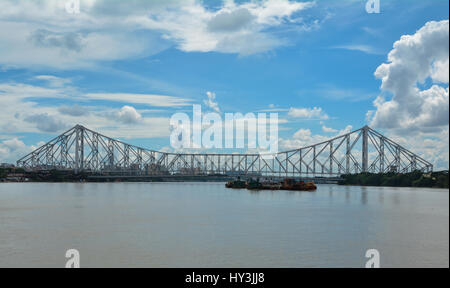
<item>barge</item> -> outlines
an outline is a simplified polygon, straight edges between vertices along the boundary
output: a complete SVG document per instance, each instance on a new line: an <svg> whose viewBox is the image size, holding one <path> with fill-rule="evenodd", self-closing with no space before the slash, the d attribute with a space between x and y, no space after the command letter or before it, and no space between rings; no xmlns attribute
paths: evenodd
<svg viewBox="0 0 450 288"><path fill-rule="evenodd" d="M274 181L270 180L260 181L259 177L257 180L251 179L247 181L244 181L239 178L236 180L227 182L225 186L228 188L237 189L260 190L277 190L300 191L316 191L317 187L314 182L296 181L295 179L291 179L287 178L282 181Z"/></svg>

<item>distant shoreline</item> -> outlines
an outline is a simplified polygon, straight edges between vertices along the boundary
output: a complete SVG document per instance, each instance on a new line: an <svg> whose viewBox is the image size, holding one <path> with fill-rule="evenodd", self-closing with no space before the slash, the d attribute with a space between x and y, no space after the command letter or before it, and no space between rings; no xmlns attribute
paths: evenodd
<svg viewBox="0 0 450 288"><path fill-rule="evenodd" d="M353 185L371 187L405 187L428 188L439 188L444 189L449 188L449 176L448 171L444 171L425 173L418 171L407 173L398 173L392 172L379 174L365 173L342 175L343 180L339 182L339 185L346 185L348 186Z"/></svg>
<svg viewBox="0 0 450 288"><path fill-rule="evenodd" d="M107 175L83 173L75 173L71 171L52 170L46 171L26 171L21 168L11 168L0 168L0 183L106 183L113 183L118 182L133 183L150 183L187 182L226 182L236 178L236 176L212 175L198 175L194 176L182 175ZM444 171L425 173L418 171L407 173L398 173L394 172L378 174L368 173L341 175L341 180L332 182L324 179L316 178L316 184L322 184L326 183L353 186L384 187L406 187L439 188L449 188L449 176L448 171ZM259 178L271 178L269 177L259 176Z"/></svg>

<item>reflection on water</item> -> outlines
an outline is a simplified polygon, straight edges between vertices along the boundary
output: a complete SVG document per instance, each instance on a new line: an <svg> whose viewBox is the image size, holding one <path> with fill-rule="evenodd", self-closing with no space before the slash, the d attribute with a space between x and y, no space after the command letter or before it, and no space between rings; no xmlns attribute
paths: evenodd
<svg viewBox="0 0 450 288"><path fill-rule="evenodd" d="M39 266L64 267L66 249L76 248L81 252L81 266L177 267L364 267L366 249L375 248L381 253L381 267L449 267L449 190L319 185L317 192L227 190L222 183L68 183L61 184L10 183L0 185L0 267L13 266Z"/></svg>

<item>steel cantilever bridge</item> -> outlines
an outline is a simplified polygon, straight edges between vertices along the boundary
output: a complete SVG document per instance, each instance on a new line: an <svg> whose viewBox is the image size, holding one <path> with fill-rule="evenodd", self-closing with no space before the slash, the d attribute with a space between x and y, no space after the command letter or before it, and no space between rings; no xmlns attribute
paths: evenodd
<svg viewBox="0 0 450 288"><path fill-rule="evenodd" d="M77 172L108 173L112 174L156 176L161 175L205 175L250 176L293 177L337 177L343 174L354 174L364 172L378 173L393 172L403 173L418 170L425 172L432 172L433 165L367 126L354 131L323 142L294 150L276 153L270 156L258 154L192 154L160 152L139 147L108 137L79 125L69 130L17 161L17 166L30 170L45 170L52 169L71 170Z"/></svg>

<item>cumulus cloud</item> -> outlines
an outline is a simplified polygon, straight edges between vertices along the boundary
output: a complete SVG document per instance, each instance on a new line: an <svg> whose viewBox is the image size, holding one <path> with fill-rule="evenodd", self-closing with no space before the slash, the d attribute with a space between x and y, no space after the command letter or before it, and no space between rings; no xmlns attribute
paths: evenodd
<svg viewBox="0 0 450 288"><path fill-rule="evenodd" d="M321 107L316 107L312 108L290 108L288 114L290 117L306 119L323 120L329 119L329 116L325 113Z"/></svg>
<svg viewBox="0 0 450 288"><path fill-rule="evenodd" d="M448 169L449 161L449 143L448 138L449 118L449 20L428 22L413 35L405 35L395 42L392 50L388 55L388 62L379 66L374 75L382 81L381 87L382 93L374 102L375 109L367 112L367 120L374 129L383 128L387 129L385 134L405 147L411 147L413 151L432 163L436 169Z"/></svg>
<svg viewBox="0 0 450 288"><path fill-rule="evenodd" d="M111 94L87 95L79 92L77 87L69 86L55 87L51 85L44 87L20 83L0 83L0 99L3 103L0 107L0 133L8 135L12 133L37 133L42 132L55 134L74 126L80 124L95 130L101 131L111 137L132 138L150 138L169 137L169 117L142 116L140 113L145 110L138 111L134 108L124 108L125 103L137 103L148 106L171 107L185 106L188 100L170 96L134 94ZM56 99L64 99L66 104L61 106L55 105L55 101L39 101L43 99ZM105 101L102 106L95 105L97 100ZM118 103L124 103L121 109L114 108ZM80 106L79 102L93 106Z"/></svg>
<svg viewBox="0 0 450 288"><path fill-rule="evenodd" d="M433 68L431 77L434 81L442 83L448 83L449 79L449 58L445 59L447 60L441 61L435 61L433 64Z"/></svg>
<svg viewBox="0 0 450 288"><path fill-rule="evenodd" d="M339 131L337 130L332 128L326 127L324 124L322 127L322 131L326 133L334 133Z"/></svg>
<svg viewBox="0 0 450 288"><path fill-rule="evenodd" d="M58 132L68 127L68 125L67 125L60 120L56 119L56 117L48 114L47 113L44 113L40 114L36 114L29 116L24 119L27 122L35 124L37 128L38 129L43 132L47 132L51 133Z"/></svg>
<svg viewBox="0 0 450 288"><path fill-rule="evenodd" d="M204 104L211 109L217 112L218 113L220 113L220 109L217 102L215 102L216 94L213 92L207 91L209 92L206 92L208 99L206 100L204 100Z"/></svg>
<svg viewBox="0 0 450 288"><path fill-rule="evenodd" d="M408 149L417 154L426 160L433 164L434 171L445 170L449 170L449 128L448 126L434 133L426 132L416 131L413 136L410 134L402 134L395 130L387 131L386 136Z"/></svg>
<svg viewBox="0 0 450 288"><path fill-rule="evenodd" d="M371 125L376 128L390 128L408 130L434 131L436 127L448 126L449 120L449 92L448 88L449 52L449 24L448 20L437 22L432 21L427 23L413 35L403 35L399 41L394 43L394 47L388 56L388 62L379 66L374 75L382 81L381 88L384 93L374 101L375 111L369 113ZM433 81L431 87L421 90L421 86L425 85L427 81ZM447 84L446 88L438 84ZM389 100L388 95L393 95Z"/></svg>
<svg viewBox="0 0 450 288"><path fill-rule="evenodd" d="M250 24L257 16L252 15L248 9L244 8L239 8L233 11L225 11L218 14L213 17L207 24L208 30L214 32L223 32L236 31L244 28Z"/></svg>
<svg viewBox="0 0 450 288"><path fill-rule="evenodd" d="M338 136L350 133L353 128L350 124L343 129L339 130L334 130L333 135L327 135L313 134L310 129L300 129L293 134L292 138L288 139L280 139L280 146L283 150L287 150L296 149L323 142Z"/></svg>
<svg viewBox="0 0 450 288"><path fill-rule="evenodd" d="M8 139L3 141L4 142L0 142L0 162L5 163L15 163L18 158L27 154L32 151L32 149L36 147L30 147L26 146L24 142L19 139L15 137L15 138Z"/></svg>
<svg viewBox="0 0 450 288"><path fill-rule="evenodd" d="M14 139L9 139L2 142L1 144L3 148L7 148L9 151L13 152L19 149L22 149L27 146L20 140L17 138L12 138Z"/></svg>
<svg viewBox="0 0 450 288"><path fill-rule="evenodd" d="M374 129L383 128L388 129L385 134L406 147L411 147L413 151L434 165L435 169L448 169L449 161L449 143L448 139L449 119L449 20L445 20L438 22L432 21L427 23L414 34L402 36L400 40L394 43L393 49L388 55L388 62L379 66L374 75L382 81L381 87L382 93L374 102L375 109L367 112L367 120Z"/></svg>
<svg viewBox="0 0 450 288"><path fill-rule="evenodd" d="M136 111L137 110L133 107L129 106L125 105L127 106L123 106L120 110L115 113L114 112L115 119L125 124L136 124L142 121L142 117L140 113Z"/></svg>
<svg viewBox="0 0 450 288"><path fill-rule="evenodd" d="M16 137L8 138L0 143L0 163L8 163L15 164L17 160L33 151L39 147L45 144L44 142L39 142L34 145L26 145L23 141Z"/></svg>

